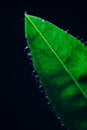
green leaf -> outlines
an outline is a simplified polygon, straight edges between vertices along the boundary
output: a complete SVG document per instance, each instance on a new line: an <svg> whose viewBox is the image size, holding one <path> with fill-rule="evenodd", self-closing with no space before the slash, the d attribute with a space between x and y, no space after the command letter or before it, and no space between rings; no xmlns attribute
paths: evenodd
<svg viewBox="0 0 87 130"><path fill-rule="evenodd" d="M57 113L58 113L66 126L68 130L87 130L87 47L79 40L78 40L73 36L67 33L61 29L49 22L37 17L25 14L25 34L32 56L34 67L38 74L45 91L46 95L48 95L49 99Z"/></svg>

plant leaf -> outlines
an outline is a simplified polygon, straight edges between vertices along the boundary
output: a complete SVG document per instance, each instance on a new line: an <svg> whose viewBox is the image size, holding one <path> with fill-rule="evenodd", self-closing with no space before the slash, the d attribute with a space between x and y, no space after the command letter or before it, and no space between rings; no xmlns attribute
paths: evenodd
<svg viewBox="0 0 87 130"><path fill-rule="evenodd" d="M30 49L32 56L34 67L38 74L45 91L49 98L53 106L57 113L58 113L68 129L71 130L87 130L87 47L79 40L78 40L73 36L67 33L61 29L49 22L37 17L25 14L25 35L28 42L28 45Z"/></svg>

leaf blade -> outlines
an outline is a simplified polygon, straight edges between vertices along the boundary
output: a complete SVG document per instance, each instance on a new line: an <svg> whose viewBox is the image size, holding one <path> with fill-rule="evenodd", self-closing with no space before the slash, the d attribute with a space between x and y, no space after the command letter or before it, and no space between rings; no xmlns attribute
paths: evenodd
<svg viewBox="0 0 87 130"><path fill-rule="evenodd" d="M81 90L81 94L82 92L83 94L85 98L85 99L83 97L81 97L81 101L84 101L83 106L86 106L87 109L87 101L85 100L86 98L87 100L87 95L85 94L83 90L75 79L74 80L75 85L73 85L73 84L71 80L72 79L69 79L71 83L70 86L71 87L64 90L64 88L63 89L64 91L62 93L60 90L61 94L60 97L56 94L57 93L55 92L59 90L54 90L54 88L52 88L53 85L56 86L58 85L57 79L58 80L59 80L60 83L61 81L61 84L59 84L60 87L63 85L61 85L62 83L62 82L60 78L60 77L56 78L53 80L53 84L52 81L50 84L51 86L51 88L55 94L53 94L57 96L53 96L52 92L49 93L50 89L46 88L45 89L50 98L53 103L54 107L55 106L56 110L58 109L58 105L56 105L54 104L57 104L57 99L60 103L60 100L66 100L65 101L67 105L68 102L66 101L69 100L69 102L70 102L69 98L68 100L67 97L70 98L71 98L74 92L75 97L78 93L79 93L77 89L75 88L76 86L80 89L78 90ZM43 68L47 68L47 64L45 64L45 67L42 64L38 58L38 57L41 58L43 59L42 60L46 62L46 60L45 61L42 57L38 56L34 56L36 55L35 53L35 49L34 51L35 47L33 46L35 46L34 43L37 44L34 41L34 40L36 39L38 38L34 37L35 38L35 39L34 39L31 38L28 34L27 36L27 40L28 38L28 36L30 37L29 39L32 39L31 41L33 43L34 44L32 45L29 44L29 48L30 47L32 51L32 55L34 60L34 66L37 68L35 68L38 72L39 76L43 78L41 78L43 84L44 83L46 82L46 85L49 86L49 83L52 76L53 79L53 77L52 73L50 77L49 75L50 75L49 71L50 72L49 70L51 70L52 70L52 72L54 71L50 68L50 69L48 69L48 73L47 74L46 70ZM43 45L42 48L37 45L36 47L38 51L38 55L42 53L39 49L45 50L45 53L49 54L49 55L51 54L47 53L45 48L47 48L46 45ZM63 106L61 104L62 112L59 108L60 114L63 113L64 116L63 117L66 116L65 111L63 111L63 107L66 109L67 108L63 103ZM48 46L51 50L52 52L52 47L51 49L48 42L45 38L45 37L43 37L42 33L39 32L39 33L47 44ZM67 81L66 80L69 78L65 79L65 77L64 76L69 77L68 76L64 70L63 71L65 74L63 77L63 73L62 76L63 80ZM53 49L54 56L55 55L60 62L61 62L61 61L54 51ZM33 24L37 31L38 33L38 29L37 26L33 23ZM81 48L82 47L84 51L84 49L83 45L81 45L77 47L81 47L79 49L80 51ZM54 58L52 54L50 57L52 60L52 56L54 61L57 61L56 60L56 59L54 60ZM66 96L67 94L64 95L64 93L65 91L68 92L68 96ZM36 22L34 17L32 17L32 20L35 20L32 22ZM70 109L68 107L67 113L66 111L67 115L69 114L68 110ZM76 42L78 41L73 40L72 36L68 38L72 38L73 41ZM64 86L66 87L68 84L68 82L69 81L65 82L67 85ZM48 26L51 27L52 25L48 23ZM83 56L85 60L87 59L87 57ZM70 75L69 71L68 73L71 77L73 79L72 75ZM87 68L83 66L83 68L86 68L86 72L87 72ZM59 64L55 65L56 64L52 64L56 66L58 65L59 67ZM53 97L58 98L56 99L52 99ZM65 67L65 71L67 69L66 65ZM45 79L45 74L46 76L48 79ZM79 107L79 100L77 102ZM73 42L73 46L77 46L74 44ZM31 18L30 20L31 22L29 23L32 23ZM87 61L86 61L85 65L86 64L87 66ZM62 89L60 88L58 87L57 89ZM85 52L87 52L87 47L86 50ZM69 117L70 116L68 116L67 121ZM54 28L55 27L51 28L54 29ZM48 34L44 35L46 36ZM46 55L45 58L47 58ZM38 69L39 67L40 69L40 70ZM70 124L72 123L70 122L69 122ZM27 16L30 17L32 16ZM35 34L37 37L36 33ZM48 50L50 51L49 48ZM42 72L43 72L43 74L41 73ZM86 84L87 86L87 81ZM74 120L73 122L75 123ZM37 17L36 19L38 19ZM46 24L45 26L47 26ZM60 29L59 31L61 31ZM63 35L65 35L64 33ZM34 47L34 49L32 48ZM37 58L37 62L36 60ZM61 74L59 75L61 76ZM43 80L44 78L44 82ZM71 91L72 89L72 93ZM76 90L76 94L75 92ZM62 115L60 116L62 117ZM79 42L78 43L79 45ZM48 62L48 59L47 61ZM51 62L50 63L51 65ZM62 98L63 96L63 99ZM65 99L64 98L65 96ZM65 122L65 119L64 120ZM41 72L40 71L41 70Z"/></svg>
<svg viewBox="0 0 87 130"><path fill-rule="evenodd" d="M49 47L53 53L60 62L70 76L80 90L86 99L87 99L87 96L81 88L79 84L72 75L69 71L68 69L59 57L50 45L46 39L41 33L39 30L31 20L28 16L29 15L25 15L26 17L31 23L36 30L40 35L45 42Z"/></svg>

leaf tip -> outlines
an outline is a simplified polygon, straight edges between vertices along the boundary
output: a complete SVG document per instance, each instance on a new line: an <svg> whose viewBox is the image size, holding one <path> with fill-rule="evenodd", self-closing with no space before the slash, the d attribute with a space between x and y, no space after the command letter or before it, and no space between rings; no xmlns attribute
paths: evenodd
<svg viewBox="0 0 87 130"><path fill-rule="evenodd" d="M25 11L24 16L28 15L27 14L27 11Z"/></svg>
<svg viewBox="0 0 87 130"><path fill-rule="evenodd" d="M27 11L25 11L24 16L26 17L30 16L27 14Z"/></svg>

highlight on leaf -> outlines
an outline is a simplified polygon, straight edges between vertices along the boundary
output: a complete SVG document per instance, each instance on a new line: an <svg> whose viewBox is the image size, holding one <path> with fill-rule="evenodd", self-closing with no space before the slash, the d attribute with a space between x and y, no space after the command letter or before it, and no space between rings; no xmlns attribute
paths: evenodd
<svg viewBox="0 0 87 130"><path fill-rule="evenodd" d="M49 99L52 104L52 105L55 110L60 116L62 120L67 128L67 130L87 130L87 47L79 40L73 36L71 34L67 33L58 27L51 23L47 21L43 22L42 18L38 18L38 17L26 14L25 15L25 34L27 41L27 43L31 53L34 67L40 79L42 85L45 91L45 92Z"/></svg>

